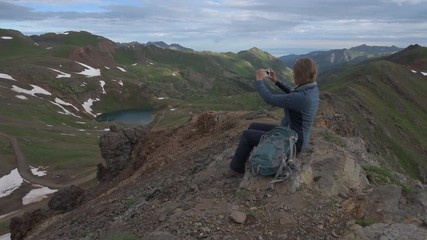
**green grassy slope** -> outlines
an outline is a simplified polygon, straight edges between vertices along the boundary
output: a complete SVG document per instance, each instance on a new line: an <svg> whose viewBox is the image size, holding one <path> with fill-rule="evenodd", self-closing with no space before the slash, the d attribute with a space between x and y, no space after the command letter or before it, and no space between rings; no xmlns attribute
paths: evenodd
<svg viewBox="0 0 427 240"><path fill-rule="evenodd" d="M0 59L12 57L17 57L25 55L34 54L41 50L31 39L25 36L20 32L8 29L0 29Z"/></svg>
<svg viewBox="0 0 427 240"><path fill-rule="evenodd" d="M360 133L368 139L371 145L371 151L378 154L383 163L405 172L415 178L426 180L427 168L427 163L426 159L427 151L427 105L425 101L427 97L427 78L419 74L415 74L406 66L387 61L379 60L352 67L322 76L319 80L322 91L334 93L336 106L344 113L350 116Z"/></svg>

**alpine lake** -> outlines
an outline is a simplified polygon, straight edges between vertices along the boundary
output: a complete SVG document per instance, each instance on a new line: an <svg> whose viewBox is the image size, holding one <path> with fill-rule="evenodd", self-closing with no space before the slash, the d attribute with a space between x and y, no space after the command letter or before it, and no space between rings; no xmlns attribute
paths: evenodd
<svg viewBox="0 0 427 240"><path fill-rule="evenodd" d="M155 116L154 115L154 110L150 109L124 109L126 110L121 110L110 112L100 114L96 116L96 120L99 122L118 122L127 125L146 125L150 123L154 120Z"/></svg>

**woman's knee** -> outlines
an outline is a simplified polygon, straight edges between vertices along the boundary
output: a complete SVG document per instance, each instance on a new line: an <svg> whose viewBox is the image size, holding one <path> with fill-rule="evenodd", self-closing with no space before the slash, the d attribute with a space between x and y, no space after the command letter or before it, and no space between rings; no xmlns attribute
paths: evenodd
<svg viewBox="0 0 427 240"><path fill-rule="evenodd" d="M273 124L268 123L264 123L254 122L249 125L248 130L252 129L253 130L258 130L265 131L265 132L269 131L275 127L278 126Z"/></svg>
<svg viewBox="0 0 427 240"><path fill-rule="evenodd" d="M245 130L245 131L242 132L240 139L241 142L243 142L247 143L251 136L251 135L250 131Z"/></svg>
<svg viewBox="0 0 427 240"><path fill-rule="evenodd" d="M251 123L248 128L249 129L257 129L257 127L258 127L260 123L254 122L255 123Z"/></svg>

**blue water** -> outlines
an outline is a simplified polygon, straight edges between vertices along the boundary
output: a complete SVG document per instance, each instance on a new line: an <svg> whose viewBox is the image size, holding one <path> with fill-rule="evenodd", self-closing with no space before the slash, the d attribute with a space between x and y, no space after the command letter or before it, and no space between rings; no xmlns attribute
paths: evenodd
<svg viewBox="0 0 427 240"><path fill-rule="evenodd" d="M101 114L96 117L96 120L100 122L119 122L124 124L133 125L146 125L150 123L154 120L154 110L146 109L125 109L127 110L122 110L111 112Z"/></svg>

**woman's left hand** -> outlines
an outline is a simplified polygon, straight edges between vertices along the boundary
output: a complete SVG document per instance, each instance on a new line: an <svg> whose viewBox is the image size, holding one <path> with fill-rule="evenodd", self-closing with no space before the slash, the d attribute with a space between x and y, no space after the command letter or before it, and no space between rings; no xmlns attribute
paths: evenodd
<svg viewBox="0 0 427 240"><path fill-rule="evenodd" d="M258 69L256 73L256 80L263 80L265 76L265 69Z"/></svg>

